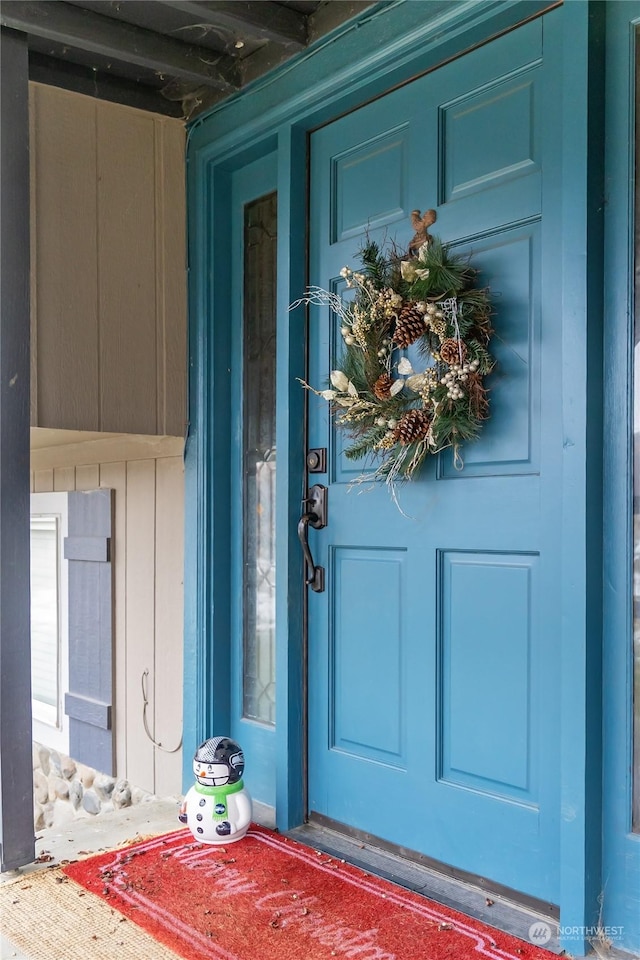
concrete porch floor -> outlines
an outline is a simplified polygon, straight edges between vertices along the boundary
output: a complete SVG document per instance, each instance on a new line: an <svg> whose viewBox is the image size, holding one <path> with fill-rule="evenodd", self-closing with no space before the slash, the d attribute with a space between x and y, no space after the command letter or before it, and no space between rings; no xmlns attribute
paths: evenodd
<svg viewBox="0 0 640 960"><path fill-rule="evenodd" d="M74 860L89 854L95 854L141 838L170 832L182 828L177 817L181 797L154 798L131 807L91 817L71 821L62 827L52 827L36 833L36 857L47 856L47 860L27 865L18 870L0 874L0 884L13 879L17 876L26 876L35 871L41 871L61 862ZM0 960L32 960L29 956L20 950L3 935L0 917ZM266 826L274 827L272 810L258 803L254 803L254 819ZM34 916L34 927L39 921ZM154 960L151 955L145 960Z"/></svg>
<svg viewBox="0 0 640 960"><path fill-rule="evenodd" d="M0 884L18 876L26 876L33 872L46 869L65 860L74 860L87 853L97 853L145 836L161 834L180 828L177 818L180 798L155 799L127 808L85 819L71 821L62 827L52 827L36 833L36 856L50 856L54 859L34 863L0 875ZM0 960L31 960L28 956L19 950L0 933Z"/></svg>

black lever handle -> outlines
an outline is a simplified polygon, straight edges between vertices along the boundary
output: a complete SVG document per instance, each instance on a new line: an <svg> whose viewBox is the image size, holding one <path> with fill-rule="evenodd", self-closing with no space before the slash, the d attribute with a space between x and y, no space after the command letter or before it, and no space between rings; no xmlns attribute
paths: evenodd
<svg viewBox="0 0 640 960"><path fill-rule="evenodd" d="M316 566L308 543L308 527L311 522L312 526L318 522L318 515L312 512L306 512L300 519L298 525L298 536L304 553L306 571L305 578L305 583L310 586L314 592L323 592L325 587L324 582L324 568L321 566Z"/></svg>

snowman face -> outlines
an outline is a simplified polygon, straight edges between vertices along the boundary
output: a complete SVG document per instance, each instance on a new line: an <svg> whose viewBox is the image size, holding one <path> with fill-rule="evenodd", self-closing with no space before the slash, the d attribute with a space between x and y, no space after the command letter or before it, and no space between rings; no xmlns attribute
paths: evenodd
<svg viewBox="0 0 640 960"><path fill-rule="evenodd" d="M193 770L197 780L201 784L207 786L221 786L227 784L229 780L229 769L227 765L223 763L205 763L193 760Z"/></svg>

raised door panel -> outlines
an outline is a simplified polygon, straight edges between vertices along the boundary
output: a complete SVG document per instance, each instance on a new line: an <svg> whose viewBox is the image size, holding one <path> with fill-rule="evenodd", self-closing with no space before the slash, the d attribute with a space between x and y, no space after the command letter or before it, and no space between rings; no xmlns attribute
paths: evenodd
<svg viewBox="0 0 640 960"><path fill-rule="evenodd" d="M332 592L333 602L329 644L330 700L330 746L356 756L403 768L406 764L404 692L406 655L406 626L403 615L403 599L405 550L337 547L332 558ZM382 651L370 641L381 633L384 637Z"/></svg>
<svg viewBox="0 0 640 960"><path fill-rule="evenodd" d="M536 806L537 767L532 761L537 752L532 712L541 701L536 681L539 665L535 660L541 645L537 641L539 598L536 555L485 553L447 551L440 557L439 618L438 737L440 757L438 780Z"/></svg>

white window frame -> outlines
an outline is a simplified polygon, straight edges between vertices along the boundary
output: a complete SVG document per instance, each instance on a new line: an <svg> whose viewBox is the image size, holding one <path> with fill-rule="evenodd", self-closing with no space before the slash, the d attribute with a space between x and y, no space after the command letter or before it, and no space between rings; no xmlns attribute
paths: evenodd
<svg viewBox="0 0 640 960"><path fill-rule="evenodd" d="M68 496L66 492L51 492L47 493L31 493L30 516L55 516L58 520L58 613L59 617L58 646L58 702L56 710L49 710L42 704L32 699L32 710L33 740L67 755L69 748L69 719L64 710L64 696L69 687L68 601L68 562L64 557L64 540L68 535Z"/></svg>

